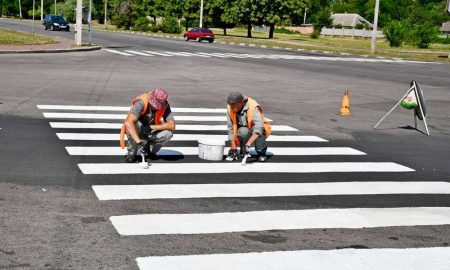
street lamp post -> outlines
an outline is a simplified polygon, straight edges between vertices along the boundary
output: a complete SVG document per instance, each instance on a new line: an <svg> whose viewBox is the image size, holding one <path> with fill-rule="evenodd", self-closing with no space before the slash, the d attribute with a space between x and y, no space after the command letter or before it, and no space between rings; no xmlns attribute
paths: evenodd
<svg viewBox="0 0 450 270"><path fill-rule="evenodd" d="M22 17L22 13L21 4L21 0L18 0L19 6L19 15L21 19Z"/></svg>
<svg viewBox="0 0 450 270"><path fill-rule="evenodd" d="M76 13L76 23L75 32L76 30L75 42L77 46L80 46L82 42L82 0L77 0Z"/></svg>
<svg viewBox="0 0 450 270"><path fill-rule="evenodd" d="M200 13L200 18L199 27L202 28L203 13L203 0L201 0Z"/></svg>
<svg viewBox="0 0 450 270"><path fill-rule="evenodd" d="M379 0L376 0L375 7L374 22L373 27L372 38L371 47L370 51L372 54L376 52L376 48L377 32L378 17L379 9Z"/></svg>
<svg viewBox="0 0 450 270"><path fill-rule="evenodd" d="M304 13L304 17L303 24L306 24L306 15L308 8L305 8Z"/></svg>
<svg viewBox="0 0 450 270"><path fill-rule="evenodd" d="M88 42L90 46L91 44L91 35L92 29L91 24L92 14L91 16L92 10L92 0L89 1L89 5L88 22Z"/></svg>
<svg viewBox="0 0 450 270"><path fill-rule="evenodd" d="M34 26L35 14L35 0L33 0L33 6L32 21L32 33L34 37L34 28L35 24Z"/></svg>
<svg viewBox="0 0 450 270"><path fill-rule="evenodd" d="M44 6L43 0L41 0L41 23L43 20L43 4Z"/></svg>

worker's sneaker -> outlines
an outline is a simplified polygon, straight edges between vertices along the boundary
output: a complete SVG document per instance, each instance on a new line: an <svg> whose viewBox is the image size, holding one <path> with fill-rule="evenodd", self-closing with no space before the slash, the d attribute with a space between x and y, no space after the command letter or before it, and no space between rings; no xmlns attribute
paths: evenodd
<svg viewBox="0 0 450 270"><path fill-rule="evenodd" d="M136 160L136 158L134 154L132 155L128 155L128 153L125 157L125 161L128 163L134 163Z"/></svg>
<svg viewBox="0 0 450 270"><path fill-rule="evenodd" d="M266 155L259 155L258 157L258 161L261 162L266 162L268 158L267 157Z"/></svg>

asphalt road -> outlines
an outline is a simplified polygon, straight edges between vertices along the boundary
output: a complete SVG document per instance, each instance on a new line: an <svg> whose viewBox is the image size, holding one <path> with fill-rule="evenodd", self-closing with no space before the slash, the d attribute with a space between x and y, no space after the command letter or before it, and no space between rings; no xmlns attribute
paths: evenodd
<svg viewBox="0 0 450 270"><path fill-rule="evenodd" d="M329 250L347 248L410 248L447 247L450 242L450 225L364 227L360 229L335 227L327 228L260 230L203 234L161 234L126 236L120 234L108 218L114 216L149 214L225 213L230 212L367 208L372 210L405 207L450 207L448 187L437 194L361 194L206 198L121 200L100 201L92 189L93 185L285 183L375 182L381 181L404 182L450 182L449 154L450 146L450 68L449 64L397 62L367 62L317 59L320 55L294 51L191 42L168 38L147 37L129 34L93 32L93 42L104 48L98 51L55 54L20 54L0 55L0 173L0 231L0 269L137 269L136 257L297 250ZM238 90L259 101L275 125L287 125L299 131L277 131L274 135L309 135L327 139L327 143L307 142L271 142L269 147L351 147L367 154L362 156L340 155L274 155L268 163L293 163L370 162L389 162L410 168L415 171L381 172L231 173L192 174L188 163L209 163L194 156L166 156L152 162L155 167L167 164L185 164L185 173L142 174L83 174L78 165L82 163L123 163L123 156L70 156L64 147L118 146L115 140L61 140L55 133L118 133L113 129L52 128L48 122L95 122L117 123L121 120L63 119L45 118L43 113L54 112L119 114L119 111L65 110L41 110L38 105L128 106L131 99L142 92L162 86L169 91L171 105L175 108L224 108L228 91ZM375 131L372 126L392 108L408 88L411 80L417 80L424 91L430 137L424 134L423 121L415 130L412 112L398 107ZM120 51L205 53L211 57L121 55L105 49ZM337 115L344 90L349 90L352 116L342 117ZM0 27L23 30L30 29L27 23L0 19ZM302 56L310 59L248 58L256 54ZM171 141L169 147L198 147L195 141ZM73 33L44 31L37 27L36 32L71 38ZM220 131L178 131L177 134L225 134ZM192 115L209 116L205 113L176 113L180 116ZM219 124L215 122L187 122L187 124ZM235 57L215 57L218 55L234 54ZM216 164L227 166L224 161Z"/></svg>

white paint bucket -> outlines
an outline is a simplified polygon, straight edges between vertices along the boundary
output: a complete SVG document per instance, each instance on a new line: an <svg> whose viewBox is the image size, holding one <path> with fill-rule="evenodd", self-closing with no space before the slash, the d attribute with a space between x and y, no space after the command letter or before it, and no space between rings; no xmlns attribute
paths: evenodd
<svg viewBox="0 0 450 270"><path fill-rule="evenodd" d="M223 160L225 142L222 140L207 138L203 138L205 139L200 139L198 140L199 144L198 148L199 158L207 160Z"/></svg>

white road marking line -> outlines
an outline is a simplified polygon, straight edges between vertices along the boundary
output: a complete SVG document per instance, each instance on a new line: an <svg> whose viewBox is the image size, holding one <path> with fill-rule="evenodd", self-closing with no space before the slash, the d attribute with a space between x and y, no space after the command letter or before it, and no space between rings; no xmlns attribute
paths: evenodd
<svg viewBox="0 0 450 270"><path fill-rule="evenodd" d="M143 170L138 167L138 164L128 163L80 163L78 165L83 174L187 174L206 174L229 173L315 173L338 172L411 172L415 170L402 165L390 162L325 162L303 163L248 163L245 167L238 163L229 163L219 162L217 163L154 163L149 170Z"/></svg>
<svg viewBox="0 0 450 270"><path fill-rule="evenodd" d="M82 106L60 105L37 105L38 109L49 110L78 110L101 111L121 111L128 112L130 109L130 107L116 106ZM172 112L189 113L189 112L196 113L225 113L228 111L224 108L175 108L171 107Z"/></svg>
<svg viewBox="0 0 450 270"><path fill-rule="evenodd" d="M169 256L138 257L136 261L140 270L165 270L169 269L186 270L196 269L201 270L211 269L220 270L228 270L232 269L247 270L252 270L256 269L261 270L307 270L330 269L340 270L349 269L372 270L406 270L421 269L448 270L450 258L450 247L432 247L430 248L379 249L355 249L321 250L277 251L275 252L220 254Z"/></svg>
<svg viewBox="0 0 450 270"><path fill-rule="evenodd" d="M270 147L267 151L267 155L271 156L274 155L299 156L337 155L365 155L365 153L348 147ZM87 147L77 146L69 147L71 146L65 148L70 155L85 156L122 156L126 154L126 149L122 149L119 147ZM156 154L159 156L175 156L194 155L198 155L198 147L164 147ZM224 156L228 153L229 147L224 147ZM253 156L258 154L253 150L249 153Z"/></svg>
<svg viewBox="0 0 450 270"><path fill-rule="evenodd" d="M207 53L197 52L196 51L196 56L205 57L210 57L212 56Z"/></svg>
<svg viewBox="0 0 450 270"><path fill-rule="evenodd" d="M56 133L56 134L60 140L101 140L99 141L120 140L120 134L94 133ZM268 137L267 141L285 141L308 142L328 142L328 141L319 137L315 136L307 136L285 135L272 135ZM197 134L175 134L170 141L196 141L207 138L216 139L225 141L229 140L227 135L219 135Z"/></svg>
<svg viewBox="0 0 450 270"><path fill-rule="evenodd" d="M122 55L127 56L133 56L132 54L126 53L120 51L109 49L103 49L103 50L113 53Z"/></svg>
<svg viewBox="0 0 450 270"><path fill-rule="evenodd" d="M99 123L77 122L49 122L52 128L62 128L85 129L121 129L123 123ZM227 125L178 125L177 123L176 128L178 130L190 130L195 131L193 130L203 131L207 130L212 131L210 130L219 131L227 131ZM298 131L298 129L289 126L283 125L272 125L272 131Z"/></svg>
<svg viewBox="0 0 450 270"><path fill-rule="evenodd" d="M402 226L441 225L450 224L450 207L405 207L403 208L358 208L334 209L288 210L258 211L244 212L233 212L194 214L150 214L111 216L110 220L120 235L142 235L165 234L199 234L222 233L252 231L283 230L338 228L368 228Z"/></svg>
<svg viewBox="0 0 450 270"><path fill-rule="evenodd" d="M153 55L137 51L131 50L125 50L125 52L138 55L145 56L155 56Z"/></svg>
<svg viewBox="0 0 450 270"><path fill-rule="evenodd" d="M132 200L155 199L207 198L246 197L269 197L292 196L312 196L335 195L362 195L393 194L450 194L450 183L446 182L398 182L386 181L384 182L340 182L318 183L264 183L248 184L244 183L240 184L184 184L144 185L93 185L92 187L96 195L99 200Z"/></svg>
<svg viewBox="0 0 450 270"><path fill-rule="evenodd" d="M124 114L105 114L95 113L97 114L91 113L54 113L44 112L43 114L45 118L64 119L117 119L124 120L128 114L122 113ZM199 116L179 115L175 115L174 118L178 121L194 121L205 122L209 121L218 122L223 122L227 121L227 116Z"/></svg>
<svg viewBox="0 0 450 270"><path fill-rule="evenodd" d="M164 56L168 56L170 57L174 55L159 52L149 51L145 51L143 52L156 55Z"/></svg>
<svg viewBox="0 0 450 270"><path fill-rule="evenodd" d="M173 52L165 51L162 53L166 53L170 54L168 53L175 55L188 57L195 56L195 55L191 53L177 52Z"/></svg>

